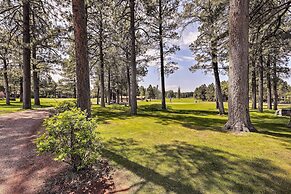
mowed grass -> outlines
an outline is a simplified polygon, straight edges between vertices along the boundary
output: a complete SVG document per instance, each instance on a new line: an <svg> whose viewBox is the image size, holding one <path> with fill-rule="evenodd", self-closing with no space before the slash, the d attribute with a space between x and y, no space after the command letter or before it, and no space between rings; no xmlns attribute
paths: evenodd
<svg viewBox="0 0 291 194"><path fill-rule="evenodd" d="M221 129L226 122L227 116L220 116L215 109L215 103L205 102L194 103L188 99L184 101L176 101L168 105L169 111L161 111L157 101L139 103L138 116L129 116L127 107L115 105L105 109L94 106L93 115L97 117L99 121L98 130L104 144L104 154L118 170L115 176L117 187L130 193L179 193L183 194L202 193L289 193L291 189L291 130L285 126L289 121L287 117L275 117L273 111L267 111L263 113L251 112L252 120L259 133L236 134L223 132Z"/></svg>
<svg viewBox="0 0 291 194"><path fill-rule="evenodd" d="M117 105L112 105L106 108L101 108L97 105L93 105L92 115L98 119L98 129L102 141L104 145L103 154L117 170L114 175L117 188L128 193L179 193L183 194L202 193L290 193L291 187L291 129L286 127L290 118L274 116L274 111L266 111L262 113L252 110L251 114L252 122L259 131L258 133L233 134L220 130L227 121L227 115L219 116L215 107L215 103L195 101L191 99L174 99L171 104L168 100L168 111L161 111L160 101L139 102L138 116L130 116L128 107ZM18 102L12 102L11 106L6 106L4 101L0 101L0 114L11 112L20 111L22 104ZM42 107L48 107L56 105L60 101L69 99L41 99Z"/></svg>
<svg viewBox="0 0 291 194"><path fill-rule="evenodd" d="M24 110L22 108L22 101L21 103L19 99L16 99L16 101L12 101L9 103L11 103L10 105L6 105L5 98L4 100L0 100L0 115L3 114L16 112ZM52 107L56 106L57 103L61 101L68 100L73 100L71 99L60 99L46 98L42 98L40 99L41 103L41 106L36 106L34 105L34 101L32 98L32 108L35 109L41 108Z"/></svg>

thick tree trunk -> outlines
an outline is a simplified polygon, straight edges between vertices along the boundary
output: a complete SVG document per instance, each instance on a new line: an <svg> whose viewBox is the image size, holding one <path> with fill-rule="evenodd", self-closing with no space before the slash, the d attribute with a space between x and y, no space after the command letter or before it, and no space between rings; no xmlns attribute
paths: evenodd
<svg viewBox="0 0 291 194"><path fill-rule="evenodd" d="M277 86L278 82L277 73L277 66L275 60L273 63L273 77L272 82L273 80L273 86L274 100L274 104L273 109L276 110L278 109L278 95Z"/></svg>
<svg viewBox="0 0 291 194"><path fill-rule="evenodd" d="M162 109L165 110L166 110L166 105L165 82L164 64L164 52L163 35L163 25L162 8L162 0L159 0L159 41L160 59L160 67L161 79L161 83L162 101Z"/></svg>
<svg viewBox="0 0 291 194"><path fill-rule="evenodd" d="M228 121L225 126L225 129L235 132L245 132L256 131L254 127L252 126L249 113L249 103L248 66L248 53L249 45L248 41L249 21L249 0L230 0L229 27L230 60L229 73L229 102Z"/></svg>
<svg viewBox="0 0 291 194"><path fill-rule="evenodd" d="M99 46L100 68L100 84L101 102L101 107L105 107L105 89L104 68L104 60L103 43L103 25L102 16L102 12L100 12L100 17L99 32Z"/></svg>
<svg viewBox="0 0 291 194"><path fill-rule="evenodd" d="M253 109L257 109L257 100L256 96L257 90L256 75L256 66L254 61L253 65L252 74L252 80L251 84L252 88L251 86L252 90L252 107Z"/></svg>
<svg viewBox="0 0 291 194"><path fill-rule="evenodd" d="M75 45L76 67L77 89L77 104L81 110L85 110L88 114L89 117L91 113L90 89L89 69L88 54L87 28L87 26L85 4L84 0L72 0L73 18L74 29L75 41Z"/></svg>
<svg viewBox="0 0 291 194"><path fill-rule="evenodd" d="M263 101L264 97L263 86L263 80L264 82L263 78L264 74L263 70L264 72L263 67L263 58L264 57L260 56L260 60L259 73L259 92L258 99L259 97L258 102L258 110L259 112L263 112Z"/></svg>
<svg viewBox="0 0 291 194"><path fill-rule="evenodd" d="M30 60L31 56L30 45L30 2L28 1L23 1L23 45L24 43L23 50L23 109L31 109L31 67Z"/></svg>
<svg viewBox="0 0 291 194"><path fill-rule="evenodd" d="M219 111L219 114L225 114L225 112L223 102L223 98L222 93L220 80L218 66L217 48L217 42L213 40L211 42L211 48L212 54L211 52L212 58L212 67L214 72L215 84L216 99Z"/></svg>
<svg viewBox="0 0 291 194"><path fill-rule="evenodd" d="M10 93L9 86L8 71L8 67L6 59L3 59L4 67L3 65L4 73L3 72L4 80L4 84L6 99L6 105L10 105Z"/></svg>
<svg viewBox="0 0 291 194"><path fill-rule="evenodd" d="M34 105L40 105L39 90L39 80L37 70L36 52L36 48L34 45L32 49L33 66L33 81L34 97Z"/></svg>
<svg viewBox="0 0 291 194"><path fill-rule="evenodd" d="M272 110L272 90L271 86L272 87L271 83L270 70L271 70L270 67L270 60L268 57L268 60L266 64L267 68L266 76L267 80L267 106L269 110Z"/></svg>
<svg viewBox="0 0 291 194"><path fill-rule="evenodd" d="M90 88L89 73L88 51L87 28L85 4L84 0L72 0L73 23L74 27L75 45L76 67L76 75L77 81L76 79L77 91L77 105L81 110L86 111L89 118L91 114ZM71 157L74 168L76 171L78 166L80 166L81 159L79 155L73 154ZM72 141L73 145L75 137L73 132Z"/></svg>
<svg viewBox="0 0 291 194"><path fill-rule="evenodd" d="M108 83L107 87L108 86L107 94L108 102L107 100L109 106L111 103L111 69L109 65L108 70L108 81L107 85Z"/></svg>
<svg viewBox="0 0 291 194"><path fill-rule="evenodd" d="M137 91L137 77L136 56L136 46L135 23L135 0L130 0L130 29L131 45L130 49L131 51L131 55L130 59L131 63L131 99L130 97L131 103L131 115L136 115L137 113L137 97L136 99Z"/></svg>

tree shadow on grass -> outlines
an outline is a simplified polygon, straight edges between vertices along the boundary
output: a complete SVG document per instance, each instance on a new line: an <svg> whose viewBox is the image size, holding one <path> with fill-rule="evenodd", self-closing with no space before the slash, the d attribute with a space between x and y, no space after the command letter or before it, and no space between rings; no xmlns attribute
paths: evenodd
<svg viewBox="0 0 291 194"><path fill-rule="evenodd" d="M164 125L179 124L184 127L191 129L198 130L211 130L221 132L225 132L222 128L226 122L226 118L219 119L215 118L201 117L194 114L182 114L166 113L162 114L148 113L145 112L140 114L140 116L147 117L151 117L155 119L157 123Z"/></svg>
<svg viewBox="0 0 291 194"><path fill-rule="evenodd" d="M131 118L130 117L129 111L128 107L120 106L113 106L115 107L98 108L100 107L92 109L92 117L96 117L98 122L104 123L108 123L108 120L125 119Z"/></svg>
<svg viewBox="0 0 291 194"><path fill-rule="evenodd" d="M164 188L165 193L174 192L179 194L192 193L218 192L225 193L229 192L240 193L287 193L291 187L291 180L282 176L288 177L286 172L282 169L276 166L269 160L259 158L249 159L242 158L238 155L230 153L217 149L205 146L198 146L179 141L174 141L169 144L164 144L156 145L151 148L145 148L137 141L130 139L122 139L111 139L106 146L103 153L105 157L116 162L116 163L140 177L144 180L138 186L137 190L148 189L154 189L152 184Z"/></svg>
<svg viewBox="0 0 291 194"><path fill-rule="evenodd" d="M253 121L253 123L257 129L258 131L258 133L263 134L267 136L272 137L275 139L281 140L286 142L291 143L291 128L288 128L287 125L287 121L286 119L286 124L283 119L279 118L277 118L281 120L274 120L276 119L275 117L273 122L267 121L269 122L262 120L265 118L262 118L255 121Z"/></svg>

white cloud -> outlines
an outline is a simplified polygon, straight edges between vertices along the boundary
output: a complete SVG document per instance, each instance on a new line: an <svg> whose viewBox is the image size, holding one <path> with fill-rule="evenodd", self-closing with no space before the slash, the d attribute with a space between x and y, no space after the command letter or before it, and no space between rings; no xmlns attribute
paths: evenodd
<svg viewBox="0 0 291 194"><path fill-rule="evenodd" d="M196 40L199 35L199 32L195 31L196 32L189 31L191 32L187 32L183 33L182 38L181 36L182 44L181 46L187 46L187 47Z"/></svg>
<svg viewBox="0 0 291 194"><path fill-rule="evenodd" d="M175 44L178 45L182 48L180 49L187 48L188 48L190 44L194 42L197 38L199 36L199 32L197 31L184 31L183 33L182 31L181 37L180 39L172 41L174 45Z"/></svg>

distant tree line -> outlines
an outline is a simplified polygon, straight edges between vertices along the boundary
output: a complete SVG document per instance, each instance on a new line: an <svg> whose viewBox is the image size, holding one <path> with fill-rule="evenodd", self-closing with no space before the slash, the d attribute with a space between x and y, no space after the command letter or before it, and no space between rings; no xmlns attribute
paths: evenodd
<svg viewBox="0 0 291 194"><path fill-rule="evenodd" d="M215 85L212 83L208 85L204 84L197 87L194 92L193 97L196 99L204 101L216 101L217 97L216 99ZM289 103L291 99L291 85L288 84L288 82L283 80L284 79L279 79L278 82L277 90L278 94L278 99L280 103ZM228 83L227 81L223 81L221 82L221 86L223 101L227 103L228 97ZM268 101L268 96L266 93L263 97L263 101L266 102ZM267 88L267 84L264 85L264 89L266 92ZM274 103L274 97L275 99L274 95L271 102Z"/></svg>

